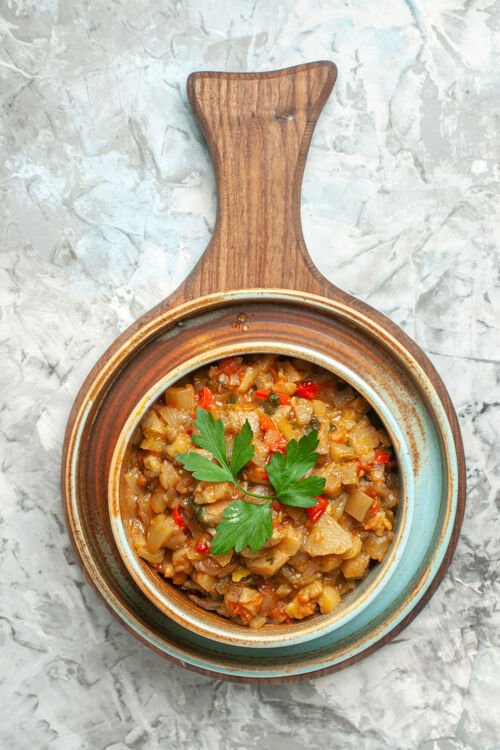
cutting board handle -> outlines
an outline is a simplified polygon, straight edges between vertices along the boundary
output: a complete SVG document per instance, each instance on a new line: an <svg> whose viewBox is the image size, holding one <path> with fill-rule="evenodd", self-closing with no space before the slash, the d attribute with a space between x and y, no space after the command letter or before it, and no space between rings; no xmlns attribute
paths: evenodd
<svg viewBox="0 0 500 750"><path fill-rule="evenodd" d="M186 84L189 101L208 144L215 171L217 191L217 213L213 236L202 258L184 285L184 294L193 297L213 292L249 288L286 288L324 294L326 282L312 263L303 239L300 214L300 199L303 171L312 134L318 117L336 79L337 67L329 61L319 61L286 69L263 73L235 73L197 72L190 75Z"/></svg>

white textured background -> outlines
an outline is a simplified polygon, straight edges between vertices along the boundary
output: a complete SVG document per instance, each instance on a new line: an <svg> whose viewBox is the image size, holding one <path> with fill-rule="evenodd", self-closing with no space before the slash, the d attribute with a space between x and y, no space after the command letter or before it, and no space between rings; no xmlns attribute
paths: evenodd
<svg viewBox="0 0 500 750"><path fill-rule="evenodd" d="M1 698L0 747L60 750L146 748L300 750L304 748L491 749L500 747L499 519L495 499L499 486L499 263L494 234L498 227L498 80L499 11L493 0L287 0L283 2L130 0L3 0L0 4L1 148L0 173L1 293L0 441L1 459ZM303 224L311 255L324 275L388 314L424 347L443 377L458 409L467 451L469 488L464 530L450 572L427 608L393 644L344 672L296 686L262 688L219 683L168 664L142 647L105 612L75 564L63 525L59 487L60 454L66 418L82 380L99 355L129 323L172 291L191 269L208 241L214 217L214 182L208 155L186 101L185 78L194 69L265 70L322 58L335 60L340 76L315 132L303 183Z"/></svg>

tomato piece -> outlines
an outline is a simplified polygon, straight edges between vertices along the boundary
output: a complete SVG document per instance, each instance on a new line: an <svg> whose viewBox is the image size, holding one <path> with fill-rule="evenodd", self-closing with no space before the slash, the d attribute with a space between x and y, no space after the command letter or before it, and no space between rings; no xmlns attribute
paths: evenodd
<svg viewBox="0 0 500 750"><path fill-rule="evenodd" d="M376 450L375 453L375 463L380 464L384 464L388 463L391 457L390 454L384 452L384 451L380 450Z"/></svg>
<svg viewBox="0 0 500 750"><path fill-rule="evenodd" d="M328 501L322 496L316 496L317 503L313 506L306 509L310 519L314 523L316 523L325 511L328 506Z"/></svg>
<svg viewBox="0 0 500 750"><path fill-rule="evenodd" d="M195 546L195 551L199 554L208 554L210 550L209 545L202 539L198 539Z"/></svg>
<svg viewBox="0 0 500 750"><path fill-rule="evenodd" d="M362 491L370 497L374 499L378 497L377 493L374 487L370 487L367 489Z"/></svg>
<svg viewBox="0 0 500 750"><path fill-rule="evenodd" d="M309 400L315 398L319 391L319 385L310 380L304 380L298 385L294 395L298 397L304 398Z"/></svg>
<svg viewBox="0 0 500 750"><path fill-rule="evenodd" d="M228 357L219 361L218 366L220 371L226 375L230 375L235 373L239 370L240 366L236 363L232 357Z"/></svg>
<svg viewBox="0 0 500 750"><path fill-rule="evenodd" d="M214 402L214 397L212 392L209 388L205 386L202 391L199 404L199 408L201 408L207 411L210 409Z"/></svg>
<svg viewBox="0 0 500 750"><path fill-rule="evenodd" d="M176 525L185 530L186 526L186 525L183 518L179 508L178 506L175 506L172 511L172 517Z"/></svg>
<svg viewBox="0 0 500 750"><path fill-rule="evenodd" d="M273 454L277 452L281 452L284 456L286 454L287 446L287 442L285 438L281 437L276 441L269 446L269 451Z"/></svg>
<svg viewBox="0 0 500 750"><path fill-rule="evenodd" d="M264 415L260 416L259 415L260 424L262 429L266 432L272 430L277 430L276 424L275 424L273 420L268 417Z"/></svg>
<svg viewBox="0 0 500 750"><path fill-rule="evenodd" d="M268 613L269 616L274 619L278 619L287 618L285 607L285 603L280 603L272 608Z"/></svg>
<svg viewBox="0 0 500 750"><path fill-rule="evenodd" d="M378 498L376 498L370 508L369 513L369 518L374 518L380 510L381 509L380 502Z"/></svg>
<svg viewBox="0 0 500 750"><path fill-rule="evenodd" d="M236 615L239 615L243 617L248 621L254 616L244 607L240 604L236 602L228 602L230 608L232 613Z"/></svg>

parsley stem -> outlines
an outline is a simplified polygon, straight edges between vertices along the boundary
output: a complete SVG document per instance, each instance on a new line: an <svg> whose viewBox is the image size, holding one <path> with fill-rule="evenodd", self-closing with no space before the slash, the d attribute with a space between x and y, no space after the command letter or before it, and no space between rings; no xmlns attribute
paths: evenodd
<svg viewBox="0 0 500 750"><path fill-rule="evenodd" d="M266 495L255 494L248 491L243 488L238 482L234 481L234 484L245 494L259 499L274 500L277 498L277 495L270 496Z"/></svg>

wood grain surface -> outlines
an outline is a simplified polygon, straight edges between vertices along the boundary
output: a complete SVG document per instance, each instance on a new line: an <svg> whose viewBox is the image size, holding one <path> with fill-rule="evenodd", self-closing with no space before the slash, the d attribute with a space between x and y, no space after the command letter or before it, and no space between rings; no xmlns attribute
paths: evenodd
<svg viewBox="0 0 500 750"><path fill-rule="evenodd" d="M291 288L321 294L325 293L325 280L312 263L303 239L300 214L300 200L303 171L315 124L336 80L337 68L332 62L322 61L274 72L257 74L195 73L190 75L187 86L189 100L207 142L214 166L217 191L217 215L213 236L202 258L186 282L185 293L189 299L212 292L243 288Z"/></svg>

